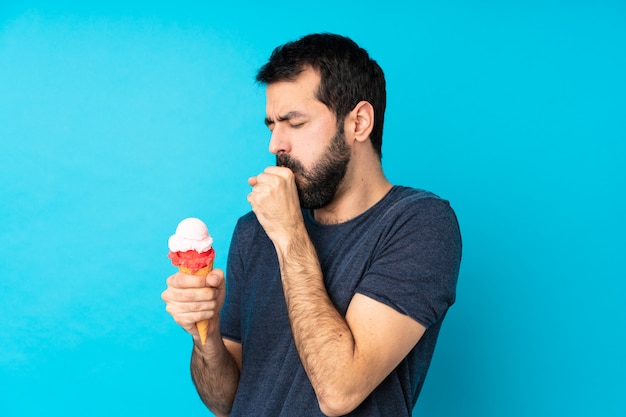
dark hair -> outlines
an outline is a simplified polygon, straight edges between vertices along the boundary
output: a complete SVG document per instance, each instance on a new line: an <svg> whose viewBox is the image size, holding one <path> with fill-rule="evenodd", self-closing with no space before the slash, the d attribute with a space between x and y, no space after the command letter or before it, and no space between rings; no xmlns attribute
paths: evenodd
<svg viewBox="0 0 626 417"><path fill-rule="evenodd" d="M342 124L349 112L362 100L369 102L374 107L374 125L370 137L375 150L382 158L382 138L386 100L385 80L383 71L376 61L372 60L367 52L350 39L340 35L324 33L307 35L296 41L287 43L274 49L267 63L259 69L256 78L258 83L269 84L281 81L292 81L309 66L320 72L321 82L315 97L335 113L338 124Z"/></svg>

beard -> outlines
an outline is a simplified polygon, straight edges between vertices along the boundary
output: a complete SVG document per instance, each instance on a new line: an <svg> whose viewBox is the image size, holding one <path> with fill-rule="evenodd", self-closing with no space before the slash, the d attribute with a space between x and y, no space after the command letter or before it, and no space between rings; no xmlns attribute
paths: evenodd
<svg viewBox="0 0 626 417"><path fill-rule="evenodd" d="M351 148L346 143L342 125L331 140L330 144L319 159L310 170L305 170L301 163L287 154L281 153L276 156L276 165L291 169L294 174L301 207L307 209L318 209L330 204L344 178L351 155Z"/></svg>

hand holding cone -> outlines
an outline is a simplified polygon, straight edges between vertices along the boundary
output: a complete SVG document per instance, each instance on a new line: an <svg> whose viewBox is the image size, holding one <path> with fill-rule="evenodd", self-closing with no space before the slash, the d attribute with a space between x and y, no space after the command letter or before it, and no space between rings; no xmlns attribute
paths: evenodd
<svg viewBox="0 0 626 417"><path fill-rule="evenodd" d="M171 260L173 265L177 266L180 272L202 277L206 277L213 268L215 254L212 244L213 240L209 234L206 226L200 219L194 218L187 218L180 222L176 229L176 233L169 238L168 245L171 252L167 255ZM196 323L202 344L206 343L208 328L208 320L204 320Z"/></svg>

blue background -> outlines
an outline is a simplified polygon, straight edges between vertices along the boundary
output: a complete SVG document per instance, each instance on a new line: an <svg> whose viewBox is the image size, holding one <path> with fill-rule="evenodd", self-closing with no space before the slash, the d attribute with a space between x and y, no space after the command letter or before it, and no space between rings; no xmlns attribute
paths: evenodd
<svg viewBox="0 0 626 417"><path fill-rule="evenodd" d="M190 339L169 317L159 296L172 269L167 258L167 239L180 219L194 215L206 220L214 237L218 265L223 268L235 219L248 210L246 179L272 163L264 120L264 91L252 79L275 46L311 32L328 31L346 34L365 47L384 69L389 83L383 162L391 182L432 190L452 202L462 226L465 249L456 302L449 314L415 416L625 416L626 372L626 276L624 272L626 99L626 4L622 1L421 1L277 3L251 1L211 4L180 2L28 2L2 0L0 7L0 248L0 416L209 415L194 391L188 372Z"/></svg>

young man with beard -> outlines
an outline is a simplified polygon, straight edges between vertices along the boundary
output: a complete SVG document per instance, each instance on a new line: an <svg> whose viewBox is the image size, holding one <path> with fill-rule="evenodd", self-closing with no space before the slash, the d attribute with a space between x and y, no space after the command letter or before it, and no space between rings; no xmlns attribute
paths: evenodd
<svg viewBox="0 0 626 417"><path fill-rule="evenodd" d="M461 255L461 238L456 218L448 203L429 192L390 184L383 174L381 163L382 131L385 107L385 82L383 72L365 51L348 38L329 34L314 34L276 48L256 79L266 85L266 124L271 132L269 150L276 155L276 164L248 180L252 188L248 198L252 211L240 219L232 237L226 280L223 271L216 269L205 279L180 273L169 276L163 295L169 314L193 336L192 377L202 400L217 416L309 416L332 415L376 416L410 416L423 383L443 319L453 303ZM194 323L203 319L211 320L208 343L202 346Z"/></svg>

